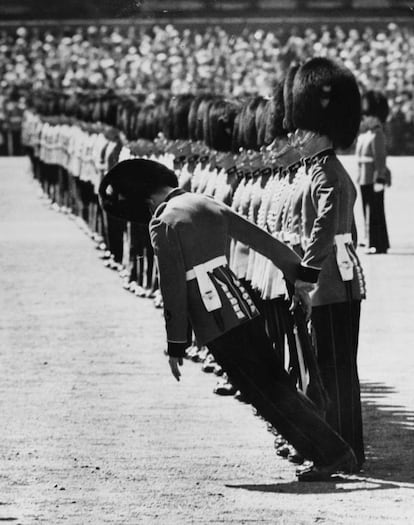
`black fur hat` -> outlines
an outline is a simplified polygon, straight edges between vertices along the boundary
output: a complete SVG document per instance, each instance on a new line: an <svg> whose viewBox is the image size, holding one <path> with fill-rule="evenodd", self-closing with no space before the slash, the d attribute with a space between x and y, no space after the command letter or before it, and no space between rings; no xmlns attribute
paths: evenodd
<svg viewBox="0 0 414 525"><path fill-rule="evenodd" d="M178 181L174 172L162 164L146 159L136 158L123 161L115 165L103 178L99 187L99 197L101 206L108 214L124 220L148 225L151 215L147 201L151 194L163 186L178 187Z"/></svg>
<svg viewBox="0 0 414 525"><path fill-rule="evenodd" d="M191 103L188 115L188 122L189 136L190 140L194 141L198 140L197 137L197 116L198 108L204 98L204 95L197 95Z"/></svg>
<svg viewBox="0 0 414 525"><path fill-rule="evenodd" d="M207 127L206 143L209 147L218 151L226 152L231 151L233 128L235 117L238 111L239 105L234 101L220 99L216 99L212 104L209 110L208 117L209 123Z"/></svg>
<svg viewBox="0 0 414 525"><path fill-rule="evenodd" d="M266 134L267 116L270 108L271 100L263 98L259 104L256 109L255 121L257 137L257 144L258 148L262 147L262 146L266 145Z"/></svg>
<svg viewBox="0 0 414 525"><path fill-rule="evenodd" d="M268 145L272 143L275 138L280 137L285 137L288 133L284 128L284 118L285 114L283 90L284 88L284 82L276 83L273 93L273 95L269 102L268 110L266 116L265 144Z"/></svg>
<svg viewBox="0 0 414 525"><path fill-rule="evenodd" d="M237 153L239 150L242 144L241 128L242 108L240 107L235 117L233 125L232 141L231 145L231 149L233 153Z"/></svg>
<svg viewBox="0 0 414 525"><path fill-rule="evenodd" d="M382 123L386 122L389 112L389 107L387 99L384 94L379 91L375 90L368 90L362 97L362 114L368 116L374 116L378 118Z"/></svg>
<svg viewBox="0 0 414 525"><path fill-rule="evenodd" d="M189 138L188 116L192 101L194 100L194 95L190 94L175 95L171 100L169 110L169 118L172 124L172 136L169 138L176 139L183 139L185 140Z"/></svg>
<svg viewBox="0 0 414 525"><path fill-rule="evenodd" d="M213 97L205 97L200 103L197 108L195 132L196 140L201 141L205 141L205 134L208 129L208 117L210 108L213 102Z"/></svg>
<svg viewBox="0 0 414 525"><path fill-rule="evenodd" d="M361 98L356 80L352 72L341 63L322 57L317 57L309 60L298 69L293 82L293 123L295 128L313 131L327 136L332 140L334 147L347 148L352 144L358 132L361 118Z"/></svg>
<svg viewBox="0 0 414 525"><path fill-rule="evenodd" d="M295 131L295 126L293 120L293 85L296 74L298 72L300 65L295 63L290 66L288 70L285 78L283 82L283 86L282 91L284 114L283 121L282 125L287 134Z"/></svg>
<svg viewBox="0 0 414 525"><path fill-rule="evenodd" d="M243 112L242 116L241 127L242 125L243 144L244 148L252 150L259 150L258 137L258 132L256 124L256 116L257 108L262 105L264 101L263 97L259 96L254 96L248 100Z"/></svg>

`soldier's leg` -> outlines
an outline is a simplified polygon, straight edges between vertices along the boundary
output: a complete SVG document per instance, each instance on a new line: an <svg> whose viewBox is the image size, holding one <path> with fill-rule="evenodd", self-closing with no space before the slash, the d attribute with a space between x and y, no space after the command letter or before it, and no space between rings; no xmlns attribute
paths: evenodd
<svg viewBox="0 0 414 525"><path fill-rule="evenodd" d="M350 302L314 307L312 313L312 322L318 362L322 378L330 400L326 414L327 421L355 451L359 466L365 461L362 424L360 389L357 367L357 355L360 309L360 301L348 301Z"/></svg>
<svg viewBox="0 0 414 525"><path fill-rule="evenodd" d="M216 360L229 376L232 382L246 397L264 419L273 425L296 449L304 457L321 466L331 464L350 452L350 447L322 418L313 404L303 395L297 391L289 376L278 359L265 332L261 318L257 318L228 332L208 345Z"/></svg>

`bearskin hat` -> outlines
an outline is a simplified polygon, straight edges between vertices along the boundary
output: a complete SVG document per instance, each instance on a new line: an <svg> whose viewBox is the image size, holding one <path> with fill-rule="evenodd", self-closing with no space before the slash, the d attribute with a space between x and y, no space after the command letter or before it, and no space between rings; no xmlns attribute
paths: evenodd
<svg viewBox="0 0 414 525"><path fill-rule="evenodd" d="M241 129L242 142L241 146L247 149L254 150L259 149L258 144L257 136L256 119L256 111L259 105L261 105L264 99L260 96L255 96L248 99L242 111L241 122L240 121Z"/></svg>
<svg viewBox="0 0 414 525"><path fill-rule="evenodd" d="M151 194L163 186L178 187L178 181L174 172L159 162L138 158L122 161L114 166L103 178L99 187L99 198L102 208L109 214L123 220L144 224L148 224L151 218L151 214L147 201Z"/></svg>
<svg viewBox="0 0 414 525"><path fill-rule="evenodd" d="M266 136L266 132L267 116L270 109L271 100L269 99L262 98L261 102L257 105L256 112L255 121L257 137L257 145L259 149L261 147L267 144L265 140Z"/></svg>
<svg viewBox="0 0 414 525"><path fill-rule="evenodd" d="M233 153L237 153L242 145L241 128L242 108L240 107L235 117L233 125L232 142L232 144L231 149Z"/></svg>
<svg viewBox="0 0 414 525"><path fill-rule="evenodd" d="M196 140L201 141L205 141L206 133L208 130L208 117L210 108L213 103L213 97L205 97L200 103L197 108L196 121L196 126L195 130Z"/></svg>
<svg viewBox="0 0 414 525"><path fill-rule="evenodd" d="M265 143L267 145L271 144L275 138L288 135L283 126L285 111L284 111L283 88L283 82L281 82L276 84L273 93L273 95L269 102L268 110L266 116Z"/></svg>
<svg viewBox="0 0 414 525"><path fill-rule="evenodd" d="M385 95L379 91L375 90L368 90L362 97L362 114L368 116L376 116L383 124L386 121L389 113L389 107L387 99Z"/></svg>
<svg viewBox="0 0 414 525"><path fill-rule="evenodd" d="M205 139L207 146L218 151L226 152L231 151L234 120L239 108L238 102L222 99L217 99L212 104L209 110L208 117L208 127Z"/></svg>
<svg viewBox="0 0 414 525"><path fill-rule="evenodd" d="M190 94L175 95L171 100L169 108L169 118L172 124L172 130L171 128L172 135L170 138L175 139L188 139L189 135L188 124L188 116L192 101L194 100L194 95Z"/></svg>
<svg viewBox="0 0 414 525"><path fill-rule="evenodd" d="M347 148L352 144L358 132L361 118L361 99L356 79L350 70L341 63L322 57L311 59L301 66L294 77L293 86L293 123L295 128L313 131L327 136L332 140L334 147Z"/></svg>
<svg viewBox="0 0 414 525"><path fill-rule="evenodd" d="M300 66L299 64L292 64L289 68L287 72L286 76L283 82L283 86L282 91L284 114L283 121L282 125L286 133L291 133L295 131L295 126L293 122L293 85L296 74Z"/></svg>
<svg viewBox="0 0 414 525"><path fill-rule="evenodd" d="M164 96L160 98L156 105L155 112L155 118L157 122L157 126L158 130L164 134L164 136L168 138L169 134L169 100Z"/></svg>
<svg viewBox="0 0 414 525"><path fill-rule="evenodd" d="M159 131L158 126L156 112L156 108L154 104L150 104L147 108L145 116L145 136L142 138L152 141L157 137Z"/></svg>
<svg viewBox="0 0 414 525"><path fill-rule="evenodd" d="M197 126L197 114L198 108L200 104L203 99L204 95L197 95L191 103L188 115L188 124L189 136L190 140L195 141L197 140L196 130Z"/></svg>
<svg viewBox="0 0 414 525"><path fill-rule="evenodd" d="M135 123L135 129L134 133L136 138L147 138L147 115L151 107L153 107L148 104L144 104L136 108L137 112Z"/></svg>

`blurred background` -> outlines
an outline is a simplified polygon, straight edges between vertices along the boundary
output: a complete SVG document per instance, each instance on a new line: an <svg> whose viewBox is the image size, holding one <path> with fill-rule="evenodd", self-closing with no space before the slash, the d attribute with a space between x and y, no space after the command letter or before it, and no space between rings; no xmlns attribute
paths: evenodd
<svg viewBox="0 0 414 525"><path fill-rule="evenodd" d="M342 60L356 75L362 92L371 89L381 90L388 97L390 112L386 127L388 153L392 155L414 155L414 7L405 0L220 0L68 0L52 3L45 0L0 0L0 154L16 155L22 152L16 140L28 94L40 89L69 90L84 89L95 90L110 89L126 94L144 94L162 90L173 94L205 90L237 97L249 94L271 95L273 83L280 78L293 61L302 61L312 56L326 56Z"/></svg>

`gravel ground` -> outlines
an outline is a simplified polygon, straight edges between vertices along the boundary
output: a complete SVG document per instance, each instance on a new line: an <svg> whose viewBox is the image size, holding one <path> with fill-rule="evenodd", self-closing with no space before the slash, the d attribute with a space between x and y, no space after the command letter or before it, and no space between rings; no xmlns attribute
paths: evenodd
<svg viewBox="0 0 414 525"><path fill-rule="evenodd" d="M117 274L103 267L91 242L68 217L48 209L37 196L38 190L31 178L27 158L0 158L0 357L1 369L0 396L2 419L0 434L0 521L25 525L38 524L220 524L385 524L414 523L414 391L413 314L414 241L412 236L414 179L410 175L408 159L390 159L396 182L386 199L393 250L386 256L364 256L370 299L364 303L361 332L360 365L368 460L362 476L340 477L328 483L300 484L295 481L294 467L274 455L272 436L249 407L234 400L212 395L215 378L201 372L199 365L185 363L182 382L178 385L169 372L164 354L163 318L149 300L138 299L122 290Z"/></svg>

